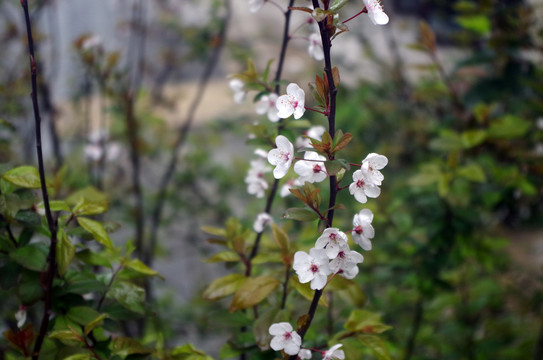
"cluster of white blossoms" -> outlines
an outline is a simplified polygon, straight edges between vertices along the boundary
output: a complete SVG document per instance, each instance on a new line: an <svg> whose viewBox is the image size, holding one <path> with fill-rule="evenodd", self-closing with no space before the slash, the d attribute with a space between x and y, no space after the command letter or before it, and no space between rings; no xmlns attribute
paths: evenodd
<svg viewBox="0 0 543 360"><path fill-rule="evenodd" d="M273 337L271 341L270 346L273 350L278 351L283 350L288 355L297 355L298 359L312 359L312 354L311 350L301 348L301 337L292 327L289 323L285 322L272 324L269 329L269 332ZM328 350L324 351L315 350L321 352L323 360L342 360L346 358L343 350L338 350L343 344L336 344Z"/></svg>
<svg viewBox="0 0 543 360"><path fill-rule="evenodd" d="M258 198L263 198L267 189L268 189L269 185L265 178L265 173L271 172L271 168L268 165L266 160L267 156L267 151L260 149L256 149L254 153L258 156L258 158L250 162L250 167L247 174L245 178L245 182L247 185L247 192L252 195L254 195Z"/></svg>

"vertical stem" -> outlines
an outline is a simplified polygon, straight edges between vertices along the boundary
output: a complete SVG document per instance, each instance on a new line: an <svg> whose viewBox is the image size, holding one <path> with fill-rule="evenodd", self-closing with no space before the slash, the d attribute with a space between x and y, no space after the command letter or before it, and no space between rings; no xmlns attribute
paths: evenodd
<svg viewBox="0 0 543 360"><path fill-rule="evenodd" d="M330 39L332 35L328 26L328 17L318 23L323 47L325 64L324 71L327 77L329 90L328 109L328 123L329 127L328 132L333 139L335 133L335 124L336 102L336 98L338 90L334 84L330 52L331 48L331 41ZM316 290L307 315L307 320L298 330L299 336L303 339L313 320L318 304L318 302L323 293L323 290ZM329 181L330 189L329 208L335 207L338 189L336 176L331 176ZM333 224L334 210L330 210L327 215L326 222L326 228L332 227ZM319 8L319 0L312 0L315 9ZM296 360L297 354L288 358L291 360ZM332 155L328 160L335 160Z"/></svg>
<svg viewBox="0 0 543 360"><path fill-rule="evenodd" d="M44 204L46 218L51 238L48 257L48 267L45 280L42 285L44 289L45 296L44 303L44 311L38 335L37 334L32 356L32 360L37 360L48 328L52 297L53 280L56 273L56 256L57 234L57 224L52 215L49 202L45 179L45 175L41 142L41 120L37 96L38 91L37 86L37 67L34 55L34 47L27 1L21 0L21 4L24 11L29 51L32 93L31 94L35 122L36 144L37 155L42 195Z"/></svg>
<svg viewBox="0 0 543 360"><path fill-rule="evenodd" d="M423 299L421 295L415 305L413 316L413 322L412 322L410 334L406 343L404 356L402 360L409 360L413 354L415 345L416 338L422 322L423 314Z"/></svg>

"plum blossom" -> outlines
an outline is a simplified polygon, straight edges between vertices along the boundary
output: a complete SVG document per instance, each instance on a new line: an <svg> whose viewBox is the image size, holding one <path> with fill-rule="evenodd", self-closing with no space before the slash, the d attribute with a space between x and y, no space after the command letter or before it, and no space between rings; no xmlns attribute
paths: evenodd
<svg viewBox="0 0 543 360"><path fill-rule="evenodd" d="M261 149L254 150L259 157L259 158L250 162L250 167L247 174L245 178L245 182L247 185L247 193L254 195L258 198L264 197L265 193L269 186L268 183L264 177L264 174L271 171L271 168L267 164L266 160L267 152Z"/></svg>
<svg viewBox="0 0 543 360"><path fill-rule="evenodd" d="M286 137L282 135L278 135L275 140L277 148L275 148L269 151L267 157L270 164L277 167L273 170L273 174L276 179L279 179L285 176L289 169L291 165L294 158L294 148L292 144Z"/></svg>
<svg viewBox="0 0 543 360"><path fill-rule="evenodd" d="M337 350L343 345L341 344L336 344L323 354L323 360L343 360L345 359L345 355L343 350Z"/></svg>
<svg viewBox="0 0 543 360"><path fill-rule="evenodd" d="M15 318L17 321L17 326L18 328L22 328L23 327L25 323L27 318L27 314L26 307L21 305L19 308L19 309L15 314Z"/></svg>
<svg viewBox="0 0 543 360"><path fill-rule="evenodd" d="M234 78L230 80L229 84L230 88L234 91L234 102L238 104L241 104L244 100L247 94L247 93L244 89L244 82L237 78Z"/></svg>
<svg viewBox="0 0 543 360"><path fill-rule="evenodd" d="M381 191L379 187L371 182L367 169L362 168L354 172L352 176L354 182L350 184L349 189L350 194L354 196L357 201L361 203L367 203L367 197L374 198L379 196Z"/></svg>
<svg viewBox="0 0 543 360"><path fill-rule="evenodd" d="M281 187L280 192L280 196L284 198L285 197L291 194L289 190L290 189L296 186L300 186L303 185L303 184L298 177L297 179L291 179L289 180Z"/></svg>
<svg viewBox="0 0 543 360"><path fill-rule="evenodd" d="M269 95L263 95L260 99L258 103L256 103L256 112L260 115L267 114L269 121L274 122L278 122L280 118L277 114L276 102L278 98L278 95L274 93L270 93Z"/></svg>
<svg viewBox="0 0 543 360"><path fill-rule="evenodd" d="M327 178L327 173L325 172L325 168L324 161L326 161L325 157L320 155L316 152L306 151L304 155L304 159L312 161L300 161L296 162L294 166L294 170L300 177L299 179L301 183L308 182L312 183L317 182L321 182Z"/></svg>
<svg viewBox="0 0 543 360"><path fill-rule="evenodd" d="M308 52L311 57L317 61L322 61L324 58L324 54L321 41L321 37L319 33L312 33L309 37L309 43Z"/></svg>
<svg viewBox="0 0 543 360"><path fill-rule="evenodd" d="M364 259L362 255L355 251L350 250L348 245L346 243L339 246L339 250L337 255L334 259L330 261L330 268L333 273L337 273L344 277L348 279L352 279L358 274L359 270L357 264L362 263Z"/></svg>
<svg viewBox="0 0 543 360"><path fill-rule="evenodd" d="M384 155L380 155L375 153L369 153L366 157L362 162L362 166L367 172L368 178L373 184L377 185L381 185L384 178L382 174L379 170L383 169L388 163L388 159Z"/></svg>
<svg viewBox="0 0 543 360"><path fill-rule="evenodd" d="M323 249L311 248L309 254L305 252L301 251L296 252L294 256L294 261L293 268L297 273L300 283L306 283L311 281L310 287L314 290L321 290L326 284L327 280L327 276L331 274L331 271L329 265L328 257Z"/></svg>
<svg viewBox="0 0 543 360"><path fill-rule="evenodd" d="M254 228L255 232L259 233L263 232L265 228L273 223L273 219L270 215L270 214L264 212L258 214L256 219L253 225L253 230Z"/></svg>
<svg viewBox="0 0 543 360"><path fill-rule="evenodd" d="M301 349L298 354L298 359L303 360L310 359L312 358L312 354L311 350L307 349Z"/></svg>
<svg viewBox="0 0 543 360"><path fill-rule="evenodd" d="M388 15L384 12L379 0L363 0L363 1L368 12L368 16L374 25L386 25L389 21Z"/></svg>
<svg viewBox="0 0 543 360"><path fill-rule="evenodd" d="M312 138L321 141L323 135L326 130L324 126L319 125L309 128L308 131L304 134L308 137L298 137L296 140L296 148L300 149L301 148L307 147L311 147L311 142L309 138Z"/></svg>
<svg viewBox="0 0 543 360"><path fill-rule="evenodd" d="M278 111L277 115L281 118L287 118L293 115L295 119L301 118L305 111L304 104L305 106L305 92L298 85L294 83L290 83L286 88L287 94L279 97L276 102L276 107Z"/></svg>
<svg viewBox="0 0 543 360"><path fill-rule="evenodd" d="M301 344L301 338L299 334L295 331L289 323L285 322L272 324L269 328L269 332L273 337L270 344L271 348L276 351L284 350L285 353L289 355L296 355L299 353Z"/></svg>
<svg viewBox="0 0 543 360"><path fill-rule="evenodd" d="M354 215L353 221L353 225L352 236L354 242L361 246L364 250L368 251L372 249L372 245L371 240L375 235L375 231L371 223L373 219L373 214L371 210L367 209L362 209L359 213Z"/></svg>
<svg viewBox="0 0 543 360"><path fill-rule="evenodd" d="M82 43L81 47L84 51L88 51L94 49L94 48L98 48L102 46L102 41L100 37L96 35L93 35L86 38L85 39Z"/></svg>
<svg viewBox="0 0 543 360"><path fill-rule="evenodd" d="M249 7L249 11L252 13L255 13L259 11L263 6L267 0L249 0L248 3Z"/></svg>
<svg viewBox="0 0 543 360"><path fill-rule="evenodd" d="M315 244L315 248L320 249L325 249L326 254L329 259L333 259L337 257L339 252L342 245L346 244L348 239L346 234L337 228L327 228L317 240Z"/></svg>

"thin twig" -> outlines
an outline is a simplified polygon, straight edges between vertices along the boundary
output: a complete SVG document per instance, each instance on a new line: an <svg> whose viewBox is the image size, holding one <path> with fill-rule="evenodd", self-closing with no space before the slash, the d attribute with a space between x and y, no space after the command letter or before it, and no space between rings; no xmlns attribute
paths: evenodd
<svg viewBox="0 0 543 360"><path fill-rule="evenodd" d="M34 55L34 47L27 1L21 0L21 4L23 8L25 17L29 52L32 90L31 95L34 113L36 138L36 146L42 195L44 204L46 218L51 238L48 257L48 262L49 266L46 274L46 278L42 285L44 289L44 311L39 332L36 338L32 356L32 360L37 360L48 328L52 299L52 292L53 282L56 272L56 256L57 234L57 224L52 215L46 186L44 165L41 144L41 120L38 103L37 92L38 94L37 83L37 67Z"/></svg>

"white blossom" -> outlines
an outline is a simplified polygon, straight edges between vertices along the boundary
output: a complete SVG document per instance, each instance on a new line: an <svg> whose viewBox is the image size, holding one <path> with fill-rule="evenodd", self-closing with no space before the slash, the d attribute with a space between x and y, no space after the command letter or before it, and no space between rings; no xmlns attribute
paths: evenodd
<svg viewBox="0 0 543 360"><path fill-rule="evenodd" d="M296 186L300 186L304 184L298 178L296 179L291 179L289 180L281 187L280 192L280 196L284 198L285 197L291 194L292 193L288 190Z"/></svg>
<svg viewBox="0 0 543 360"><path fill-rule="evenodd" d="M310 286L312 290L323 289L327 281L327 276L331 274L331 271L329 265L328 257L323 249L312 248L308 255L306 252L300 251L296 252L294 256L294 261L293 268L297 273L300 283L304 283L311 282Z"/></svg>
<svg viewBox="0 0 543 360"><path fill-rule="evenodd" d="M379 196L381 191L379 187L371 182L368 175L368 171L363 168L354 172L352 176L353 180L349 187L350 194L354 196L357 201L361 203L367 203L367 197L374 198Z"/></svg>
<svg viewBox="0 0 543 360"><path fill-rule="evenodd" d="M273 219L270 214L264 212L257 214L257 218L255 221L253 225L253 230L254 228L255 232L259 233L263 232L265 228L273 223Z"/></svg>
<svg viewBox="0 0 543 360"><path fill-rule="evenodd" d="M312 147L311 142L309 138L315 139L321 141L323 135L326 130L324 126L318 125L319 126L314 126L308 129L308 131L304 134L308 137L304 137L302 136L297 138L296 141L296 146L298 149L302 148L306 148Z"/></svg>
<svg viewBox="0 0 543 360"><path fill-rule="evenodd" d="M279 179L285 176L289 169L291 165L294 158L294 148L292 144L286 137L282 135L278 135L275 140L277 148L272 149L268 153L268 162L277 167L273 170L273 174L276 179Z"/></svg>
<svg viewBox="0 0 543 360"><path fill-rule="evenodd" d="M270 344L271 348L276 351L284 350L285 353L289 355L296 355L299 353L301 344L301 338L297 332L293 330L292 326L286 322L272 324L269 328L269 332L273 337Z"/></svg>
<svg viewBox="0 0 543 360"><path fill-rule="evenodd" d="M384 178L382 174L379 170L383 169L388 163L388 159L384 155L380 155L375 153L369 153L366 157L362 162L362 166L367 172L368 179L375 185L381 185Z"/></svg>
<svg viewBox="0 0 543 360"><path fill-rule="evenodd" d="M277 115L281 118L287 118L294 114L294 119L299 119L304 114L305 110L305 92L298 85L294 83L290 83L286 88L287 94L279 97L276 102L276 107L278 111Z"/></svg>
<svg viewBox="0 0 543 360"><path fill-rule="evenodd" d="M358 274L359 270L357 264L362 263L364 259L362 255L355 251L350 250L348 244L342 244L339 249L337 256L330 262L330 268L333 273L337 273L344 277L348 279L352 279Z"/></svg>
<svg viewBox="0 0 543 360"><path fill-rule="evenodd" d="M323 354L323 360L343 360L345 359L345 355L343 350L337 350L343 345L341 344L336 344Z"/></svg>
<svg viewBox="0 0 543 360"><path fill-rule="evenodd" d="M324 52L323 50L321 37L319 33L312 33L309 37L309 41L308 52L311 57L317 61L322 61L324 58Z"/></svg>
<svg viewBox="0 0 543 360"><path fill-rule="evenodd" d="M240 79L234 78L230 80L229 84L230 88L234 91L234 102L238 104L241 104L244 100L247 94L247 93L244 89L244 83Z"/></svg>
<svg viewBox="0 0 543 360"><path fill-rule="evenodd" d="M294 166L294 170L300 177L299 179L301 183L308 182L312 183L317 182L321 182L327 178L327 173L325 172L325 168L324 161L326 161L325 157L320 155L316 152L306 151L304 155L304 159L311 161L300 161L296 162Z"/></svg>
<svg viewBox="0 0 543 360"><path fill-rule="evenodd" d="M312 358L312 354L311 350L307 349L301 349L298 354L298 359L303 360L310 359Z"/></svg>
<svg viewBox="0 0 543 360"><path fill-rule="evenodd" d="M364 250L368 251L372 249L372 245L371 240L375 235L375 231L371 223L373 219L373 214L371 210L367 209L362 209L359 213L354 215L353 221L353 225L352 236L354 242L361 246Z"/></svg>
<svg viewBox="0 0 543 360"><path fill-rule="evenodd" d="M368 16L374 25L386 25L389 21L388 15L384 12L379 0L363 0L363 1L368 12Z"/></svg>
<svg viewBox="0 0 543 360"><path fill-rule="evenodd" d="M278 98L278 95L274 93L270 93L269 95L263 95L260 99L256 104L256 112L260 115L267 114L269 121L274 122L278 122L280 118L277 114L276 102Z"/></svg>
<svg viewBox="0 0 543 360"><path fill-rule="evenodd" d="M247 185L247 193L254 195L258 198L264 197L265 193L269 186L264 176L264 174L271 171L271 168L267 165L266 158L268 153L261 149L254 150L259 157L259 158L250 162L250 167L247 174L245 178L245 182Z"/></svg>
<svg viewBox="0 0 543 360"><path fill-rule="evenodd" d="M262 8L266 1L267 0L249 0L248 3L249 7L249 11L252 13L256 13L257 12Z"/></svg>
<svg viewBox="0 0 543 360"><path fill-rule="evenodd" d="M81 48L85 51L100 47L102 45L102 41L100 37L96 35L92 35L92 36L86 38L82 43Z"/></svg>
<svg viewBox="0 0 543 360"><path fill-rule="evenodd" d="M27 314L26 307L22 306L21 306L17 312L15 314L15 318L17 321L17 326L18 328L22 328L23 327L25 323L27 318Z"/></svg>
<svg viewBox="0 0 543 360"><path fill-rule="evenodd" d="M329 259L333 259L336 258L342 245L347 244L348 239L346 234L337 228L327 228L317 240L314 246L318 249L325 249L326 254Z"/></svg>

